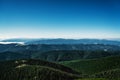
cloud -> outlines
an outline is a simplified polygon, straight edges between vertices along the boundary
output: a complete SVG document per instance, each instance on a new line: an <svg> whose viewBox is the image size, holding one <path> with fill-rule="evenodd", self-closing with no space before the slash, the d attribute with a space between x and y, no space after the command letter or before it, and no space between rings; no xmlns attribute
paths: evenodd
<svg viewBox="0 0 120 80"><path fill-rule="evenodd" d="M0 44L20 44L24 45L24 42L0 42Z"/></svg>

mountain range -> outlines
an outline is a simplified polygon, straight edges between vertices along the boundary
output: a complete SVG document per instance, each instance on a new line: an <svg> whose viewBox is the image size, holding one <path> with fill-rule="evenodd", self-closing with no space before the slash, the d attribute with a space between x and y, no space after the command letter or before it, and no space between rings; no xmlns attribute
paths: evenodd
<svg viewBox="0 0 120 80"><path fill-rule="evenodd" d="M25 38L21 39L23 38L19 39L20 38L16 39L18 38L14 39L9 39L1 40L1 42L24 42L26 44L100 44L113 45L120 45L120 41L117 39L23 39Z"/></svg>
<svg viewBox="0 0 120 80"><path fill-rule="evenodd" d="M110 40L90 39L77 39L79 40L73 39L8 39L6 40L1 40L0 45L0 80L120 80L120 41Z"/></svg>

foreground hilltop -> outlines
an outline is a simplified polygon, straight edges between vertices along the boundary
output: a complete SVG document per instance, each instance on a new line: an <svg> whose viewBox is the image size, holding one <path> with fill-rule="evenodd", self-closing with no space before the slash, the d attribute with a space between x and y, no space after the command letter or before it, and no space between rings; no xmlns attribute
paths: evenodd
<svg viewBox="0 0 120 80"><path fill-rule="evenodd" d="M0 62L0 80L119 80L120 78L120 56L115 56L113 57L109 57L97 59L92 59L78 60L68 61L60 62L59 64L57 63L50 62L41 60L25 59L21 60L3 61Z"/></svg>
<svg viewBox="0 0 120 80"><path fill-rule="evenodd" d="M30 59L32 60L20 60L6 61L0 62L0 80L57 80L55 79L60 80L72 80L77 78L80 77L80 74L77 72L73 70L72 69L59 64L49 62L40 60L34 60Z"/></svg>

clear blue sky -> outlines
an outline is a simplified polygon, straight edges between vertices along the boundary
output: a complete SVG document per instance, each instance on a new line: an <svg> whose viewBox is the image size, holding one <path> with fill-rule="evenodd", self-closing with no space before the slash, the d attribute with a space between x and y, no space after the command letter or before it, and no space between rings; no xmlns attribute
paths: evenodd
<svg viewBox="0 0 120 80"><path fill-rule="evenodd" d="M120 0L0 0L0 38L120 38Z"/></svg>

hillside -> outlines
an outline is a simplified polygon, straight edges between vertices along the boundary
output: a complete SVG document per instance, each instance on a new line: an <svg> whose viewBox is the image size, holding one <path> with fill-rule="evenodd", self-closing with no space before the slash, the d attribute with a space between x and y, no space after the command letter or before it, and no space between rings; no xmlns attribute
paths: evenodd
<svg viewBox="0 0 120 80"><path fill-rule="evenodd" d="M111 79L114 80L120 80L120 68L116 69L112 69L107 71L100 72L93 75L94 77L105 78Z"/></svg>
<svg viewBox="0 0 120 80"><path fill-rule="evenodd" d="M57 80L55 79L62 80L72 80L77 78L80 77L78 72L75 71L70 68L54 63L46 62L48 61L36 60L15 60L17 61L13 60L15 61L6 61L0 62L0 80Z"/></svg>
<svg viewBox="0 0 120 80"><path fill-rule="evenodd" d="M62 62L60 63L66 66L70 67L75 70L81 72L85 74L89 74L89 75L97 73L104 71L106 71L114 69L120 69L120 56L113 56L115 57L110 57L98 59L88 60L90 59L86 60L78 60L68 61Z"/></svg>
<svg viewBox="0 0 120 80"><path fill-rule="evenodd" d="M0 44L0 52L8 52L6 51L12 52L16 52L31 51L38 51L42 53L45 52L56 50L83 50L87 51L90 50L88 51L92 50L90 51L100 50L104 50L113 51L120 50L120 46L118 45L111 45L97 44L33 44L29 45L17 44Z"/></svg>
<svg viewBox="0 0 120 80"><path fill-rule="evenodd" d="M81 59L95 59L105 57L111 56L115 56L120 55L120 51L110 51L100 50L92 51L78 50L60 50L56 51L50 51L43 53L39 54L35 53L37 54L33 57L36 59L36 58L39 59L50 61L54 62L67 61Z"/></svg>
<svg viewBox="0 0 120 80"><path fill-rule="evenodd" d="M33 51L25 50L27 51L17 52L4 52L0 53L0 60L9 60L24 59L40 59L49 61L54 62L67 61L79 59L95 59L105 57L111 56L115 56L120 55L120 51L111 51L99 50L93 51L77 50L59 50L55 51L57 50L45 52L42 53L41 51Z"/></svg>

